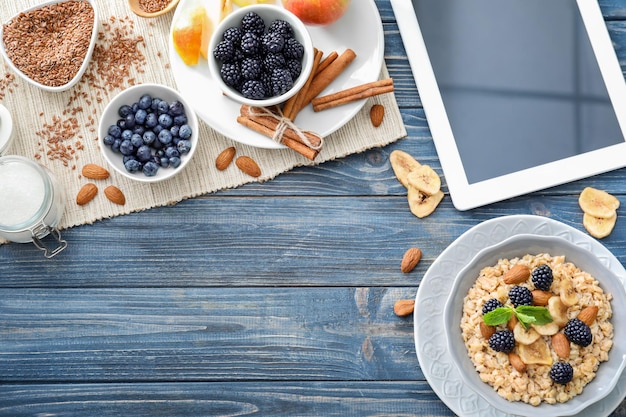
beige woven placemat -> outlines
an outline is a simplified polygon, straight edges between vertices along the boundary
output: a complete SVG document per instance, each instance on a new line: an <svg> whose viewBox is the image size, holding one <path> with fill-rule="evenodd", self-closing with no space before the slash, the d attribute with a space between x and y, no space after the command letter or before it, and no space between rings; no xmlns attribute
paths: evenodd
<svg viewBox="0 0 626 417"><path fill-rule="evenodd" d="M132 14L124 0L112 1L102 0L96 2L100 16L100 36L89 68L79 84L66 92L50 93L33 87L16 76L3 61L0 67L0 100L13 116L15 128L15 141L8 152L38 160L52 171L65 188L67 202L64 216L59 224L60 229L91 223L97 220L178 202L185 199L255 181L266 181L297 166L317 164L369 149L386 145L407 135L394 95L386 94L370 99L353 120L325 140L324 148L313 163L290 149L270 150L246 146L220 135L202 121L200 128L200 144L190 164L173 179L154 184L134 182L112 171L109 179L96 182L100 190L111 184L118 186L126 195L127 201L124 206L115 205L107 200L101 191L94 200L84 206L75 205L76 192L88 181L79 174L82 166L88 162L107 166L97 146L97 126L99 117L107 102L123 89L131 85L150 82L176 87L168 62L168 36L173 13L154 19L143 19ZM216 157L224 148L235 145L238 155L249 155L257 161L262 171L261 177L253 178L243 174L233 163L227 170L220 172L213 166ZM33 0L19 0L7 3L0 9L0 19L5 22L18 11L38 3ZM374 102L383 104L386 110L384 122L377 129L373 127L369 118L369 109ZM382 67L381 77L388 77L386 67Z"/></svg>

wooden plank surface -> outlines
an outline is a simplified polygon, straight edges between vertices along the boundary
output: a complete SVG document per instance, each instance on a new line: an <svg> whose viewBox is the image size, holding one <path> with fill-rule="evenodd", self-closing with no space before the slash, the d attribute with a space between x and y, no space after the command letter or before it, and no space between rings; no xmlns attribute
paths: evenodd
<svg viewBox="0 0 626 417"><path fill-rule="evenodd" d="M576 198L585 185L606 189L626 202L626 173L624 169L461 213L453 207L448 195L433 215L421 220L409 214L405 190L393 176L388 155L395 149L405 150L442 173L389 1L377 0L385 32L385 56L409 136L394 144L313 167L296 168L269 182L227 190L165 207L103 221L62 232L71 245L60 257L46 261L32 245L11 244L0 246L0 417L43 416L202 416L225 415L315 416L454 416L426 382L415 354L412 317L397 318L391 310L396 299L414 297L424 273L441 252L462 233L484 220L511 214L536 214L552 218L582 230L582 216ZM623 70L626 66L626 3L622 0L599 0ZM626 223L619 219L615 231L602 242L626 265ZM415 271L405 275L398 270L403 252L410 246L419 246L425 255ZM610 417L626 417L625 401Z"/></svg>

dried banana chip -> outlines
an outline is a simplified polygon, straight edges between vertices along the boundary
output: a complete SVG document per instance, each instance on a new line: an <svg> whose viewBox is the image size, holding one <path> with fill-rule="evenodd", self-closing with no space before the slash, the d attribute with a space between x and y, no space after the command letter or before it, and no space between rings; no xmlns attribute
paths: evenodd
<svg viewBox="0 0 626 417"><path fill-rule="evenodd" d="M579 204L584 213L597 218L609 219L615 216L616 211L620 205L620 201L614 196L604 191L590 187L586 187L581 193L579 197Z"/></svg>
<svg viewBox="0 0 626 417"><path fill-rule="evenodd" d="M407 189L410 187L407 178L410 172L415 169L422 165L412 157L412 156L405 152L400 150L394 150L390 155L390 162L393 170L397 178Z"/></svg>

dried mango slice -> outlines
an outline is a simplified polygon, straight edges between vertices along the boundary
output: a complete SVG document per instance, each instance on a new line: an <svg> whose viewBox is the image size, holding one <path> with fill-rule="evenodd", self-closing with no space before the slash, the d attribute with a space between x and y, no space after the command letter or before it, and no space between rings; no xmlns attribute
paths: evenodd
<svg viewBox="0 0 626 417"><path fill-rule="evenodd" d="M207 14L205 8L201 6L191 10L188 14L180 16L172 31L172 37L174 48L186 65L195 65L198 63L203 43L203 29L206 25Z"/></svg>

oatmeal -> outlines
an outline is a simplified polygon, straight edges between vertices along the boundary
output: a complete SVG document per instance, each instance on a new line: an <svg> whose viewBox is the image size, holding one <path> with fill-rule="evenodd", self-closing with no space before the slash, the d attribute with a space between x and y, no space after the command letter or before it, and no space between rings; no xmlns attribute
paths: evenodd
<svg viewBox="0 0 626 417"><path fill-rule="evenodd" d="M612 315L610 294L604 293L596 279L561 256L538 254L507 260L502 258L496 265L483 268L465 298L461 325L462 335L470 357L482 381L492 386L500 396L510 401L520 401L533 405L563 403L581 393L583 389L594 377L600 363L608 360L608 355L613 343L613 327L610 321ZM535 295L535 303L545 306L545 311L550 311L553 322L540 326L532 325L527 331L513 319L490 330L498 334L491 343L485 335L485 325L483 321L483 305L491 305L488 310L496 308L496 304L511 309L510 291L518 286L513 292L516 304L527 300L529 293ZM532 271L546 264L552 272L552 280L548 290L541 291L537 287L546 283L534 284L530 277L525 281L508 284L504 283L504 275L516 265L525 265ZM515 337L513 350L509 352L512 343L509 339L513 333ZM563 349L563 333L568 337L564 339L568 349ZM558 347L553 341L553 337L559 340ZM590 310L595 314L588 318ZM534 275L540 275L539 269ZM520 365L520 356L524 362Z"/></svg>

